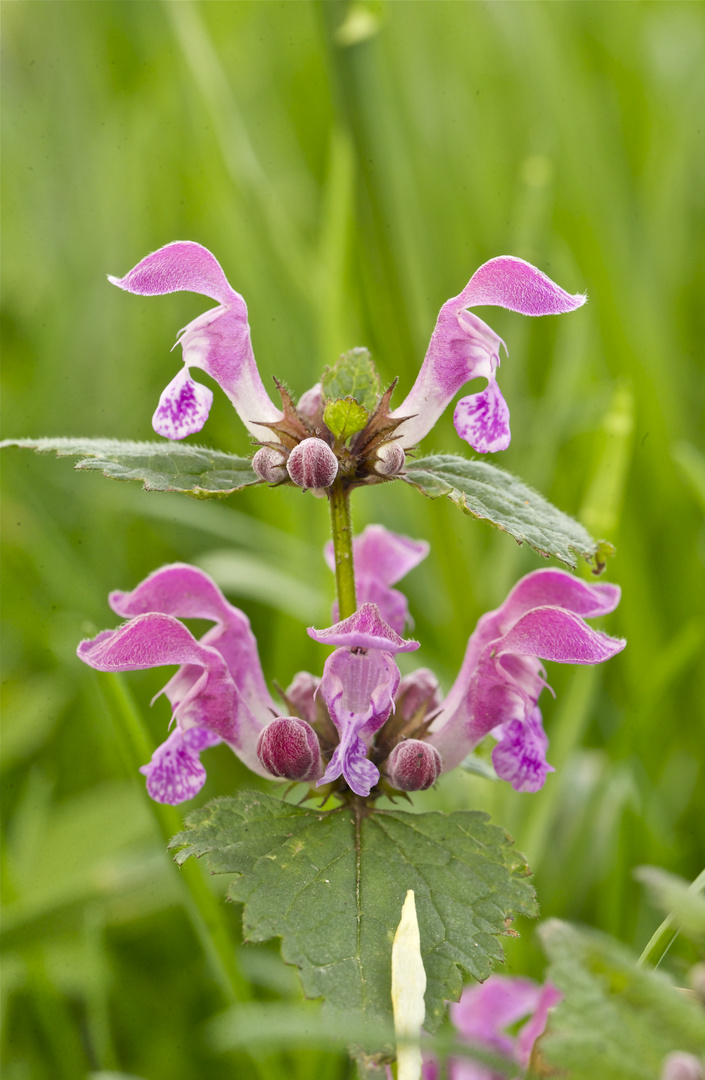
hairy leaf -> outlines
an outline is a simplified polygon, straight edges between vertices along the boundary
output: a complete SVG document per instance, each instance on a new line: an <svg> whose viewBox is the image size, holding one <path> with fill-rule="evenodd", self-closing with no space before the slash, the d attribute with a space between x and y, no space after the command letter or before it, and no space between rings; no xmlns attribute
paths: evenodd
<svg viewBox="0 0 705 1080"><path fill-rule="evenodd" d="M41 452L54 451L59 457L74 456L79 458L74 468L81 470L101 470L105 476L120 480L141 480L146 490L182 492L198 498L223 497L248 486L261 482L252 469L249 459L190 444L165 441L159 442L135 442L95 438L42 438L32 439L6 440L0 443L0 448L13 446L32 449Z"/></svg>
<svg viewBox="0 0 705 1080"><path fill-rule="evenodd" d="M325 408L323 418L330 431L338 438L344 441L357 432L361 431L366 425L369 419L369 411L352 397L348 397L328 402Z"/></svg>
<svg viewBox="0 0 705 1080"><path fill-rule="evenodd" d="M380 379L370 353L366 348L358 347L342 355L334 365L326 369L322 378L322 386L326 398L333 400L350 396L371 413L376 408L381 391Z"/></svg>
<svg viewBox="0 0 705 1080"><path fill-rule="evenodd" d="M518 543L526 543L538 553L546 557L553 556L575 569L578 556L593 562L597 573L603 570L606 556L613 553L612 547L604 541L595 541L582 525L550 504L545 498L509 473L484 461L466 459L455 455L438 454L407 462L404 479L431 498L446 496L466 513L487 521L513 536Z"/></svg>
<svg viewBox="0 0 705 1080"><path fill-rule="evenodd" d="M660 1080L665 1055L677 1050L689 1052L698 1056L705 1054L705 1011L677 989L664 974L637 967L635 957L619 942L595 931L574 927L556 920L551 920L540 929L543 944L551 962L547 977L563 992L564 998L550 1016L546 1032L535 1048L530 1077L558 1075L575 1080Z"/></svg>
<svg viewBox="0 0 705 1080"><path fill-rule="evenodd" d="M518 913L534 914L534 900L525 862L503 830L488 823L487 814L476 812L413 814L394 810L365 812L348 806L327 812L301 808L259 793L248 792L214 801L188 818L185 831L172 840L179 861L208 853L212 872L240 874L230 888L229 898L244 903L244 934L251 942L281 936L283 959L299 968L305 993L310 997L324 996L328 1009L352 1014L361 1023L391 1022L391 948L407 889L415 890L423 959L428 978L425 1027L432 1032L441 1024L446 1000L459 998L463 971L483 980L503 954L496 936L506 933L506 920Z"/></svg>

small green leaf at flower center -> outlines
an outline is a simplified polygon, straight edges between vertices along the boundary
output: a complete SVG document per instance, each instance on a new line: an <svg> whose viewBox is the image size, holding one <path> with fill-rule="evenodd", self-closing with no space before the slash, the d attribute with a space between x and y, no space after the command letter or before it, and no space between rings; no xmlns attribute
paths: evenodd
<svg viewBox="0 0 705 1080"><path fill-rule="evenodd" d="M328 402L325 407L323 418L326 425L336 438L344 442L354 434L365 427L370 415L367 409L352 397L347 397Z"/></svg>
<svg viewBox="0 0 705 1080"><path fill-rule="evenodd" d="M381 392L380 380L370 353L366 348L358 347L340 356L336 363L325 370L322 379L323 391L326 399L335 400L342 398L351 397L370 412L376 408Z"/></svg>

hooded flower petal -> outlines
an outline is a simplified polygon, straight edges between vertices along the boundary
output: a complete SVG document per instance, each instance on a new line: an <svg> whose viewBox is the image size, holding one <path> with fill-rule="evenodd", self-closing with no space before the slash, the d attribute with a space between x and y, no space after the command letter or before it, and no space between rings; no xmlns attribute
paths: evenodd
<svg viewBox="0 0 705 1080"><path fill-rule="evenodd" d="M256 726L251 725L252 751L261 727L268 723L277 711L266 686L259 659L256 640L244 613L230 604L212 579L200 569L184 563L176 563L161 568L153 573L129 593L117 591L111 593L109 599L112 609L121 616L128 618L149 612L158 612L181 618L195 618L211 620L217 624L200 639L202 644L216 648L222 655L241 697L256 721ZM166 687L166 693L173 705L184 677L189 677L189 672L178 672Z"/></svg>
<svg viewBox="0 0 705 1080"><path fill-rule="evenodd" d="M392 711L394 699L400 680L400 672L391 654L372 647L366 652L354 652L342 647L328 657L324 669L320 690L341 739L318 786L331 782L342 775L352 790L365 798L379 779L379 770L367 757L367 751L373 736L384 723Z"/></svg>
<svg viewBox="0 0 705 1080"><path fill-rule="evenodd" d="M230 399L244 424L255 437L262 437L263 430L258 422L277 422L282 416L265 391L256 364L252 348L245 301L229 284L217 260L205 247L190 241L173 242L147 256L122 278L109 277L110 282L131 293L151 296L180 291L197 292L216 300L219 305L195 319L183 330L179 339L187 374L173 380L162 395L153 422L156 431L168 438L180 439L201 429L210 409L212 392L189 379L188 368L199 367L216 380Z"/></svg>
<svg viewBox="0 0 705 1080"><path fill-rule="evenodd" d="M479 394L464 398L456 410L456 430L478 452L484 453L507 448L510 440L509 412L495 383L501 340L483 321L465 309L481 305L495 305L530 316L568 312L582 305L587 297L567 293L536 268L520 259L503 255L480 266L461 294L445 302L440 311L420 373L409 395L391 415L396 418L410 417L397 431L402 447L408 448L419 442L430 430L460 388L477 376L488 379L488 387Z"/></svg>
<svg viewBox="0 0 705 1080"><path fill-rule="evenodd" d="M141 767L140 771L146 776L148 794L157 802L175 805L195 797L204 785L206 778L206 772L200 761L199 755L202 750L219 742L220 738L204 728L192 728L185 732L177 727L155 751L149 764Z"/></svg>
<svg viewBox="0 0 705 1080"><path fill-rule="evenodd" d="M81 642L77 650L79 658L99 671L130 671L175 664L188 664L200 670L197 678L174 712L181 728L204 727L236 746L239 740L238 695L224 659L217 650L199 643L177 618L159 613L149 613L138 616L117 630L103 632L94 639Z"/></svg>
<svg viewBox="0 0 705 1080"><path fill-rule="evenodd" d="M406 596L391 587L421 562L429 553L429 544L425 541L417 541L394 533L379 525L370 525L352 541L357 600L359 604L376 603L382 617L395 632L401 634L410 621ZM333 545L330 541L324 549L325 559L331 571L335 573L335 562ZM334 604L332 617L337 618L338 610Z"/></svg>
<svg viewBox="0 0 705 1080"><path fill-rule="evenodd" d="M419 648L419 643L409 639L403 639L384 621L376 604L367 603L362 605L354 614L332 626L321 631L311 628L307 630L310 637L322 644L351 649L362 649L383 650L389 653L409 652Z"/></svg>
<svg viewBox="0 0 705 1080"><path fill-rule="evenodd" d="M546 570L529 574L517 584L500 608L483 616L470 639L461 670L434 723L428 740L441 754L444 772L453 767L489 732L504 725L499 746L495 750L500 768L518 790L534 790L547 771L543 730L537 727L534 709L545 682L541 659L565 663L592 664L609 659L624 648L625 642L589 628L582 615L597 615L615 608L620 590L608 585L589 585L562 571Z"/></svg>

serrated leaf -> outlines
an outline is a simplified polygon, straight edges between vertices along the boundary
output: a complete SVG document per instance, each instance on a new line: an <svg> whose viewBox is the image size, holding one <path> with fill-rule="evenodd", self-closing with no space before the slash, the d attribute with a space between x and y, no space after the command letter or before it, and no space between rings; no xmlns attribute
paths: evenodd
<svg viewBox="0 0 705 1080"><path fill-rule="evenodd" d="M38 452L55 452L58 457L74 456L80 458L74 467L79 470L101 470L106 477L122 480L140 480L146 490L183 492L197 498L221 498L246 487L261 482L252 469L250 459L190 444L169 442L137 442L76 437L5 440L0 443L0 449L13 446L32 449Z"/></svg>
<svg viewBox="0 0 705 1080"><path fill-rule="evenodd" d="M325 370L322 379L323 392L327 399L334 400L351 397L370 412L376 408L381 392L380 379L370 353L366 348L359 347L343 354L335 364Z"/></svg>
<svg viewBox="0 0 705 1080"><path fill-rule="evenodd" d="M431 1033L441 1024L447 999L457 999L463 986L461 971L483 980L503 954L496 937L506 932L505 920L518 913L534 914L534 899L525 862L503 830L489 823L487 815L478 811L414 814L398 811L362 811L346 807L327 812L297 807L266 795L248 792L218 800L191 815L171 846L180 849L177 861L207 853L212 872L240 874L230 888L230 898L245 903L243 919L245 939L259 942L280 935L284 960L298 967L307 997L323 997L329 1010L354 1014L356 1023L391 1023L391 948L407 889L415 891L427 985L425 1026Z"/></svg>
<svg viewBox="0 0 705 1080"><path fill-rule="evenodd" d="M635 957L620 943L598 932L551 920L541 928L542 942L551 962L547 976L565 996L551 1014L546 1031L535 1049L529 1077L553 1075L550 1069L570 1080L660 1080L664 1059L671 1051L682 1050L699 1056L705 1053L705 1012L672 984L664 974L637 967Z"/></svg>
<svg viewBox="0 0 705 1080"><path fill-rule="evenodd" d="M579 557L593 562L598 573L603 568L606 555L614 553L612 547L604 541L595 541L580 523L557 509L542 496L511 474L487 462L467 459L454 455L438 454L408 462L403 478L431 498L447 497L466 513L486 521L511 535L520 544L526 543L534 550L545 557L553 556L575 569Z"/></svg>
<svg viewBox="0 0 705 1080"><path fill-rule="evenodd" d="M370 415L367 409L352 397L348 397L328 402L324 410L323 418L326 425L336 437L344 441L354 434L362 430L366 425Z"/></svg>

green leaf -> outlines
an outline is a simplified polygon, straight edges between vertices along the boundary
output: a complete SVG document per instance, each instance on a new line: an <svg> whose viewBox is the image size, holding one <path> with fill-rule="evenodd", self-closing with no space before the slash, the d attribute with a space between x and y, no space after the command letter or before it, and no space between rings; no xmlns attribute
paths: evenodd
<svg viewBox="0 0 705 1080"><path fill-rule="evenodd" d="M351 397L370 412L376 408L381 391L381 383L370 353L366 348L359 347L343 354L333 366L326 369L321 380L325 398L333 400Z"/></svg>
<svg viewBox="0 0 705 1080"><path fill-rule="evenodd" d="M357 432L362 430L366 425L370 415L367 409L352 397L348 397L328 402L324 410L323 419L330 431L338 438L344 441Z"/></svg>
<svg viewBox="0 0 705 1080"><path fill-rule="evenodd" d="M280 935L284 960L298 967L307 997L325 997L327 1009L348 1014L356 1024L391 1024L391 948L407 889L414 889L420 926L423 959L428 979L425 1027L432 1033L443 1019L446 999L457 999L462 989L462 971L483 980L503 955L496 937L507 932L505 920L518 913L535 914L533 890L527 879L528 868L504 830L488 823L487 815L477 811L417 814L398 811L373 811L344 807L329 812L301 808L259 793L248 792L215 801L190 816L183 831L170 844L179 850L177 862L207 853L212 872L240 874L229 890L230 899L244 903L244 938L258 942Z"/></svg>
<svg viewBox="0 0 705 1080"><path fill-rule="evenodd" d="M146 490L182 492L198 498L223 497L253 484L261 482L252 469L249 459L190 444L170 442L137 442L77 437L6 440L0 442L0 449L12 446L33 449L39 452L55 452L59 457L74 456L79 458L74 468L80 470L101 470L106 477L122 480L141 480Z"/></svg>
<svg viewBox="0 0 705 1080"><path fill-rule="evenodd" d="M520 544L526 543L534 550L545 557L554 556L572 568L576 567L578 557L593 561L598 572L603 568L606 556L613 553L612 547L604 541L596 542L582 525L550 504L545 498L509 473L484 461L465 459L455 455L438 454L407 462L404 479L431 498L446 496L464 512L489 522L496 527L510 534Z"/></svg>
<svg viewBox="0 0 705 1080"><path fill-rule="evenodd" d="M664 1057L677 1049L700 1056L705 1052L705 1012L672 984L662 973L636 967L633 955L620 943L595 931L575 927L552 919L541 928L542 942L551 962L547 976L565 996L550 1017L547 1029L536 1048L530 1076L546 1076L545 1065L562 1071L569 1080L660 1080Z"/></svg>

